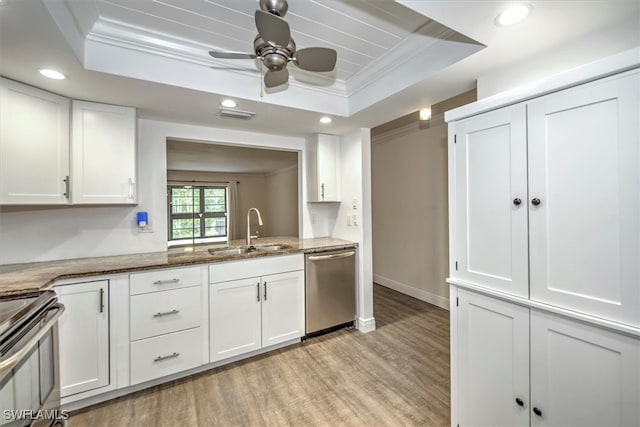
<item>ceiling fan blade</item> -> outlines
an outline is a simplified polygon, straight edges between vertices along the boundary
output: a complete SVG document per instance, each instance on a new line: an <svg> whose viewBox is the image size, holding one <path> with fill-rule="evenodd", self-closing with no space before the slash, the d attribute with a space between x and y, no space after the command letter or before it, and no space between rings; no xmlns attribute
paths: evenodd
<svg viewBox="0 0 640 427"><path fill-rule="evenodd" d="M301 69L316 72L325 72L332 71L335 67L337 59L337 52L332 49L320 47L311 47L299 50L296 54L296 56L293 62Z"/></svg>
<svg viewBox="0 0 640 427"><path fill-rule="evenodd" d="M260 10L256 10L255 15L255 20L257 29L262 39L277 46L286 47L289 43L291 39L290 28L287 22L281 18L271 13Z"/></svg>
<svg viewBox="0 0 640 427"><path fill-rule="evenodd" d="M213 51L209 51L209 53L212 57L222 59L254 59L258 56L254 54L243 53L239 52L225 52Z"/></svg>
<svg viewBox="0 0 640 427"><path fill-rule="evenodd" d="M288 82L289 74L288 69L284 68L279 71L267 71L264 78L265 87L270 88L274 87L279 86Z"/></svg>

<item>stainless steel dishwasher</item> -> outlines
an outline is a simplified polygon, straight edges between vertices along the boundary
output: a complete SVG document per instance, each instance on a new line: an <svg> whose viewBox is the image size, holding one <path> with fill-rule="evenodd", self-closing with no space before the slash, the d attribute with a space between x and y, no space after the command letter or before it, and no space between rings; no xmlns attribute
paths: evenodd
<svg viewBox="0 0 640 427"><path fill-rule="evenodd" d="M305 278L306 290L305 294L306 308L306 336L332 328L354 322L356 314L356 249L341 250L309 254L305 255Z"/></svg>

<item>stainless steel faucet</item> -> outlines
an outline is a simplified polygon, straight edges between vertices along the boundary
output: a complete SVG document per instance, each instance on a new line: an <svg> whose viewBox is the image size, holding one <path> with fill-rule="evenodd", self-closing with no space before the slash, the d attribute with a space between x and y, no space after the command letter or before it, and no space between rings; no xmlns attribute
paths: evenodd
<svg viewBox="0 0 640 427"><path fill-rule="evenodd" d="M259 227L260 226L264 225L263 224L259 210L256 208L250 208L247 213L247 233L246 244L249 248L251 245L251 240L252 238L256 238L259 236L253 236L251 235L250 226L250 217L251 211L255 211L257 215Z"/></svg>

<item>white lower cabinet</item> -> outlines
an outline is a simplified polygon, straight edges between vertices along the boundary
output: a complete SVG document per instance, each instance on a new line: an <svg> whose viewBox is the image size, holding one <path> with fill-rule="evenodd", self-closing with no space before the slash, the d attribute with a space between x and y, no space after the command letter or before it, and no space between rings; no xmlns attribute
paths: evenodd
<svg viewBox="0 0 640 427"><path fill-rule="evenodd" d="M304 264L303 254L271 258L272 263L265 263L265 259L211 265L210 273L211 287L209 291L210 305L210 361L214 362L299 338L304 335Z"/></svg>
<svg viewBox="0 0 640 427"><path fill-rule="evenodd" d="M583 427L616 426L640 426L640 339L616 333L536 310L531 310L531 405L533 409L531 420L531 426Z"/></svg>
<svg viewBox="0 0 640 427"><path fill-rule="evenodd" d="M109 384L109 280L104 280L90 282L57 286L55 289L60 301L65 305L66 309L59 321L60 372L61 396L63 397L95 389Z"/></svg>
<svg viewBox="0 0 640 427"><path fill-rule="evenodd" d="M529 426L529 309L478 294L461 290L458 294L458 381L459 387L458 400L459 406L458 421L461 426Z"/></svg>
<svg viewBox="0 0 640 427"><path fill-rule="evenodd" d="M235 356L261 348L261 281L259 277L218 283L210 286L210 317L211 325L210 356L212 362Z"/></svg>
<svg viewBox="0 0 640 427"><path fill-rule="evenodd" d="M457 413L452 414L459 426L609 426L636 426L640 424L640 339L584 323L468 291L458 289L458 306L451 323L457 327L451 339L457 344L457 358L452 361L457 393L453 398Z"/></svg>
<svg viewBox="0 0 640 427"><path fill-rule="evenodd" d="M192 329L158 336L133 342L131 344L131 384L133 385L200 366L202 362L202 355L201 346L202 338L201 329L197 327Z"/></svg>
<svg viewBox="0 0 640 427"><path fill-rule="evenodd" d="M132 341L200 326L201 320L200 300L201 296L201 290L198 286L181 289L131 296L130 303L130 327L131 333L130 337Z"/></svg>
<svg viewBox="0 0 640 427"><path fill-rule="evenodd" d="M203 296L205 300L206 282L201 277L206 270L206 266L192 266L194 267L164 269L130 274L130 297L129 301L130 317L130 383L133 385L198 367L204 363L203 352L204 339L202 330L203 318Z"/></svg>

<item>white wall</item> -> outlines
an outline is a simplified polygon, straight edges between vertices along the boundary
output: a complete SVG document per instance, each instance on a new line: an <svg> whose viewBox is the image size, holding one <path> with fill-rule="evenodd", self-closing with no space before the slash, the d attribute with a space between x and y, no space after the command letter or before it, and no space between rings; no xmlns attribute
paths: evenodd
<svg viewBox="0 0 640 427"><path fill-rule="evenodd" d="M370 129L357 129L347 134L341 135L340 150L340 204L323 204L328 213L328 223L329 233L332 237L359 242L358 279L358 328L363 331L370 331L375 329L375 321L373 311L373 283L372 258L371 223L371 152ZM357 226L347 224L347 215L353 216L357 214ZM357 208L353 208L354 198Z"/></svg>
<svg viewBox="0 0 640 427"><path fill-rule="evenodd" d="M477 79L477 88L478 100L546 77L575 68L590 62L636 47L640 44L640 26L637 16L630 16L628 20L620 23L620 25L611 28L606 31L598 31L584 35L577 39L544 51L487 75L481 76Z"/></svg>
<svg viewBox="0 0 640 427"><path fill-rule="evenodd" d="M265 193L266 205L263 217L269 236L298 236L298 206L297 202L298 192L298 167L290 167L265 175Z"/></svg>
<svg viewBox="0 0 640 427"><path fill-rule="evenodd" d="M373 272L375 282L444 308L448 308L448 286L445 281L448 273L447 127L441 116L432 118L429 129L420 129L417 122L375 137L372 146L373 265Z"/></svg>

